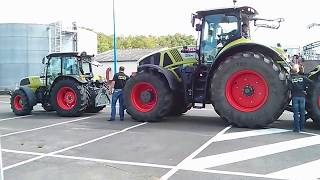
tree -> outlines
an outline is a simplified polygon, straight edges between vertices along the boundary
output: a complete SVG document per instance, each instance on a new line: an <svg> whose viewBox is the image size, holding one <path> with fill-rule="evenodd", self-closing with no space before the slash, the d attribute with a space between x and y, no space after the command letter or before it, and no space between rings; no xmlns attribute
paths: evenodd
<svg viewBox="0 0 320 180"><path fill-rule="evenodd" d="M158 36L154 36L150 35L146 36L142 35L134 36L123 36L117 37L117 48L121 49L138 48L146 48L167 47L171 47L189 45L193 45L196 43L195 38L191 35L186 35L178 33L172 35ZM99 53L104 52L108 50L113 49L113 36L111 35L106 35L100 32L101 33L97 33L98 35L98 51Z"/></svg>

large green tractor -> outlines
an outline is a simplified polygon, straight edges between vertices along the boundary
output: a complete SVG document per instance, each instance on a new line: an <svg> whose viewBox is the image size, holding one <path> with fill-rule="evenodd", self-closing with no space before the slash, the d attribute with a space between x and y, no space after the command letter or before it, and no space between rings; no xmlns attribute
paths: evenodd
<svg viewBox="0 0 320 180"><path fill-rule="evenodd" d="M47 111L56 111L61 116L79 116L85 112L91 112L95 113L101 111L110 100L107 94L107 90L104 86L102 79L94 77L92 70L92 56L88 55L84 52L80 54L75 52L69 53L54 53L50 54L44 58L42 63L45 64L44 72L42 76L32 76L25 78L20 81L20 86L15 89L11 96L11 108L16 115L25 115L30 114L36 104L41 103L43 108Z"/></svg>
<svg viewBox="0 0 320 180"><path fill-rule="evenodd" d="M229 8L199 11L192 15L192 24L199 33L198 47L188 47L164 49L149 55L139 60L138 73L128 81L124 90L124 97L128 113L135 119L141 121L157 121L164 117L181 114L192 108L204 108L206 104L212 104L215 110L222 118L239 127L248 127L253 128L266 126L278 119L288 105L290 100L287 82L288 71L292 66L287 63L285 55L275 49L253 42L250 38L250 32L242 32L244 24L249 25L251 21L255 26L279 29L282 19L270 20L256 18L257 11L250 7L233 7ZM313 90L316 98L309 107L311 116L316 111L319 115L320 99L320 94ZM319 75L317 71L315 76Z"/></svg>

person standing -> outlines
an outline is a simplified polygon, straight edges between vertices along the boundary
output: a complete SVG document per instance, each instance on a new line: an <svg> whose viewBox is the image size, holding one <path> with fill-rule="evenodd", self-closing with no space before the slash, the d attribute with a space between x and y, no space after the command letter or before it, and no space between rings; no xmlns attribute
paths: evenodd
<svg viewBox="0 0 320 180"><path fill-rule="evenodd" d="M119 110L120 120L123 121L124 119L124 110L125 110L124 106L124 102L123 98L122 91L126 83L126 82L129 78L124 72L125 68L122 66L119 67L119 72L115 74L112 80L111 89L112 90L113 88L111 107L111 116L109 120L109 121L113 121L115 120L116 112L116 104L119 99Z"/></svg>
<svg viewBox="0 0 320 180"><path fill-rule="evenodd" d="M305 104L306 100L305 99L306 93L306 89L307 87L312 81L303 75L303 73L299 73L300 69L300 65L295 65L292 70L291 76L289 80L289 89L291 90L292 100L293 114L294 112L293 118L294 116L294 127L293 131L295 132L299 132L303 130L305 121Z"/></svg>

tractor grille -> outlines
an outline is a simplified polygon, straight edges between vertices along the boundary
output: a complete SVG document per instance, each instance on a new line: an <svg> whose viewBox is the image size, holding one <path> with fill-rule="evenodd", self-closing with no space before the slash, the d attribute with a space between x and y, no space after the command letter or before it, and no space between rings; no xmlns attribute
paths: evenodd
<svg viewBox="0 0 320 180"><path fill-rule="evenodd" d="M183 60L180 54L177 49L174 49L170 50L171 55L173 56L176 62L180 62L183 61Z"/></svg>

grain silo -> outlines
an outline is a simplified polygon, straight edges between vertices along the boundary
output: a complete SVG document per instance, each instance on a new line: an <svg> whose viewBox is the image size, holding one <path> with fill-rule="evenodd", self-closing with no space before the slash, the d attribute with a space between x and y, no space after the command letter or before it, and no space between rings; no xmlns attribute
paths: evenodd
<svg viewBox="0 0 320 180"><path fill-rule="evenodd" d="M63 26L61 22L55 22L57 23L45 24L36 24L14 23L4 23L0 24L0 90L14 89L17 83L18 84L20 79L29 75L40 75L43 70L43 66L41 63L42 58L49 53L54 52L88 51L92 53L96 53L97 45L97 35L91 31L90 37L93 39L92 48L84 49L78 49L78 43L77 39L84 39L87 37L80 37L79 29L74 22L71 26ZM85 44L87 42L81 42Z"/></svg>

